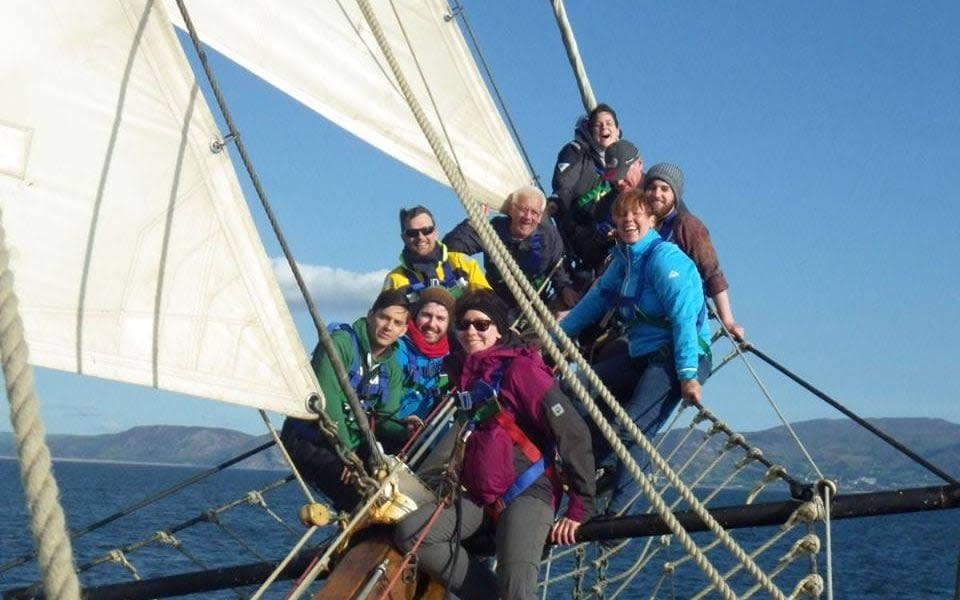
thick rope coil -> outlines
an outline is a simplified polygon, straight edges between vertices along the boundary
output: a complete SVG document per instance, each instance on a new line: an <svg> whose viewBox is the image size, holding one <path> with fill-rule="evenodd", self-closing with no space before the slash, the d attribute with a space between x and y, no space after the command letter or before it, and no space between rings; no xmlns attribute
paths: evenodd
<svg viewBox="0 0 960 600"><path fill-rule="evenodd" d="M72 548L59 498L58 486L53 475L50 453L45 440L45 431L39 409L39 401L34 390L32 370L28 363L28 349L24 336L23 324L19 314L13 274L9 269L9 257L0 213L0 353L10 410L10 419L15 435L23 488L31 518L31 528L46 597L57 600L80 600L80 585L74 566Z"/></svg>
<svg viewBox="0 0 960 600"><path fill-rule="evenodd" d="M158 531L154 536L154 540L162 544L168 545L174 548L181 548L182 543L179 539L169 533L165 531Z"/></svg>
<svg viewBox="0 0 960 600"><path fill-rule="evenodd" d="M108 561L118 564L130 572L134 579L138 581L141 579L137 570L129 561L122 550L117 549L110 552L106 557Z"/></svg>
<svg viewBox="0 0 960 600"><path fill-rule="evenodd" d="M804 554L815 554L819 553L821 546L820 540L818 536L812 533L805 535L796 541L787 552L779 560L779 562L789 562Z"/></svg>
<svg viewBox="0 0 960 600"><path fill-rule="evenodd" d="M824 588L824 582L822 577L817 574L811 574L800 580L797 584L788 599L793 600L797 598L804 597L818 598L823 594Z"/></svg>
<svg viewBox="0 0 960 600"><path fill-rule="evenodd" d="M744 504L751 504L758 494L769 484L783 478L786 473L785 468L781 465L771 465L761 479L751 490Z"/></svg>
<svg viewBox="0 0 960 600"><path fill-rule="evenodd" d="M778 600L785 599L784 595L717 522L669 467L602 383L560 328L548 309L509 254L453 163L408 83L391 49L369 0L356 1L414 116L469 216L485 248L491 255L512 295L519 300L522 311L586 409L629 472L637 481L664 521L677 537L687 552L695 557L696 564L718 588L724 598L732 599L736 596L682 527L636 464L564 359L563 354L551 339L542 322L549 323L553 334L559 339L565 351L573 357L588 379L629 433L650 456L653 464L659 468L697 515L722 542L753 578L761 582L765 590Z"/></svg>
<svg viewBox="0 0 960 600"><path fill-rule="evenodd" d="M800 505L791 515L781 528L788 529L793 527L799 523L811 523L824 520L825 512L823 501L819 496L814 498Z"/></svg>
<svg viewBox="0 0 960 600"><path fill-rule="evenodd" d="M739 468L748 464L751 462L760 460L763 456L763 453L761 449L754 447L749 447L743 459L737 463L736 462L736 467Z"/></svg>

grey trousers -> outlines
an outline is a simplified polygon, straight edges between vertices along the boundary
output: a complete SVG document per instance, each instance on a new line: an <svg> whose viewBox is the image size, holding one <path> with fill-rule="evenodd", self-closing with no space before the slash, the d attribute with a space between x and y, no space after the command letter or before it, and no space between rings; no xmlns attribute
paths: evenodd
<svg viewBox="0 0 960 600"><path fill-rule="evenodd" d="M462 600L491 600L496 589L501 600L522 600L535 599L539 566L544 545L553 522L554 510L543 500L523 494L513 502L501 513L496 526L496 544L497 572L495 576L477 557L469 554L458 542L469 537L484 527L493 527L490 519L485 517L483 509L468 498L462 496L454 505L444 509L416 552L419 566L432 576L447 583L450 592ZM419 508L398 525L395 531L395 542L402 552L408 552L436 509L436 504L432 503Z"/></svg>

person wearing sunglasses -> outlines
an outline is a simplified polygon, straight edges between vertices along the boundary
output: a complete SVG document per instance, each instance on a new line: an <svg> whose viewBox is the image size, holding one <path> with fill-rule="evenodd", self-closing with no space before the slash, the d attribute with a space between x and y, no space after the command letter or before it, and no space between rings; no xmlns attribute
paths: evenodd
<svg viewBox="0 0 960 600"><path fill-rule="evenodd" d="M396 418L403 389L403 374L400 366L392 360L399 339L406 329L409 313L407 297L400 291L384 291L379 294L368 313L351 324L331 324L331 337L341 362L348 371L348 378L367 414L377 438L387 443L400 443L408 437L404 424ZM351 511L361 499L353 486L347 483L347 472L333 445L318 431L317 422L288 417L283 424L281 439L295 464L308 482L329 498L337 511ZM330 359L319 343L313 353L311 362L325 399L324 410L337 425L337 434L346 447L366 459L370 450L362 444L363 438L345 393L339 384Z"/></svg>
<svg viewBox="0 0 960 600"><path fill-rule="evenodd" d="M433 215L426 207L416 206L410 209L400 209L401 238L405 245L400 257L400 265L388 273L385 279L383 289L388 290L398 289L407 294L411 302L415 302L422 291L430 287L444 287L456 298L467 289L491 287L478 263L465 254L448 250L444 244L438 242L439 237Z"/></svg>
<svg viewBox="0 0 960 600"><path fill-rule="evenodd" d="M682 398L698 405L701 399L701 384L710 373L711 360L705 301L699 274L692 260L676 245L662 239L656 229L653 209L641 190L634 189L619 195L612 208L618 242L612 254L612 261L597 283L559 324L566 334L573 336L603 317L609 309L616 309L623 326L627 344L619 344L592 368L604 384L623 406L630 418L645 435L654 436ZM622 464L615 464L614 490L606 512L617 514L628 509L638 490L638 485ZM635 460L642 465L644 460L643 451L621 426L616 433ZM598 451L598 463L612 458L608 447L603 453Z"/></svg>
<svg viewBox="0 0 960 600"><path fill-rule="evenodd" d="M466 489L431 522L437 503L424 504L396 526L395 541L404 552L410 551L424 532L424 539L416 552L419 567L447 584L448 590L460 599L535 599L540 558L546 541L561 544L575 543L578 526L593 514L595 487L593 458L588 427L561 390L535 347L521 345L510 333L506 305L493 291L480 290L467 293L457 301L454 314L455 336L462 350L450 356L450 377L461 393L459 444L451 459L453 471L459 474L455 490ZM478 532L494 534L496 545L496 575L458 544ZM563 518L554 520L564 489L566 483L568 501Z"/></svg>
<svg viewBox="0 0 960 600"><path fill-rule="evenodd" d="M542 289L542 297L545 302L552 303L559 310L569 310L580 297L573 289L571 280L562 262L564 254L563 241L555 225L550 220L543 221L546 199L542 191L532 186L524 186L509 194L500 210L505 214L493 217L491 225L511 255L532 285L537 289ZM472 255L483 252L483 262L487 277L493 289L510 307L510 323L521 315L518 305L506 285L500 272L481 243L479 235L467 219L461 222L443 238L443 242L450 250Z"/></svg>

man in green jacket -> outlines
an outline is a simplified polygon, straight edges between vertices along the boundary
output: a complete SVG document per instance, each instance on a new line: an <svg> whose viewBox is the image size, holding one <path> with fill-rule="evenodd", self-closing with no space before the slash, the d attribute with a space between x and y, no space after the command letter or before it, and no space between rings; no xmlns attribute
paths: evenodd
<svg viewBox="0 0 960 600"><path fill-rule="evenodd" d="M331 326L333 343L355 391L378 439L399 442L406 438L407 432L403 422L396 417L403 391L403 373L398 364L390 359L397 347L397 340L405 332L409 313L408 302L402 291L382 291L366 315L358 319L351 325L341 324ZM281 438L295 465L307 481L331 500L335 509L342 511L353 510L361 497L347 481L345 467L330 442L319 432L316 422L289 417L284 422ZM346 395L339 385L329 357L318 343L311 360L325 399L325 411L337 425L338 436L345 447L366 459L369 453Z"/></svg>

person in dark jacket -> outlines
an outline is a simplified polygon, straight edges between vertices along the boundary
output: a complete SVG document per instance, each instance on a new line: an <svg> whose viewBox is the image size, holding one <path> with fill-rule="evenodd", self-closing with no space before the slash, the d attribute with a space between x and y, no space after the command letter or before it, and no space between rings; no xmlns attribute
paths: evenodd
<svg viewBox="0 0 960 600"><path fill-rule="evenodd" d="M607 104L599 104L578 127L575 140L567 144L559 154L553 177L553 194L548 203L548 211L557 223L565 244L567 267L577 292L584 293L594 281L612 244L610 237L613 228L606 216L615 196L612 184L605 177L607 156L612 148L617 147L621 134L616 114ZM629 148L636 148L630 143Z"/></svg>
<svg viewBox="0 0 960 600"><path fill-rule="evenodd" d="M605 149L621 138L621 133L616 113L609 105L600 103L589 114L578 118L574 133L574 140L566 144L558 154L552 180L553 193L550 199L548 213L560 222L585 194L603 192L610 189L608 185L604 185L602 174L605 169L604 156Z"/></svg>
<svg viewBox="0 0 960 600"><path fill-rule="evenodd" d="M509 194L501 210L506 215L493 217L491 224L515 261L533 286L538 289L543 288L542 298L546 302L556 299L555 305L558 310L566 310L572 307L580 297L572 288L572 282L563 264L564 249L561 237L556 227L549 220L543 221L546 199L541 190L532 186L524 186ZM483 247L479 236L468 220L464 220L442 239L448 250L470 255L482 252L487 279L493 289L509 306L511 323L519 316L520 310L495 264Z"/></svg>
<svg viewBox="0 0 960 600"><path fill-rule="evenodd" d="M579 524L591 516L594 507L595 473L589 432L581 417L556 383L535 348L513 344L508 326L506 305L491 291L477 290L459 298L455 310L456 336L464 351L456 355L451 375L460 390L469 392L473 409L462 418L474 427L461 448L460 482L466 494L441 511L416 552L420 568L446 583L451 593L462 599L534 599L542 547L547 539L558 544L574 544ZM438 507L433 502L420 507L397 526L394 540L403 551L409 551ZM496 576L456 542L480 531L495 531L497 563ZM560 481L567 484L569 500L565 516L554 522L554 515L564 491ZM551 465L556 452L561 466ZM516 444L519 435L525 442Z"/></svg>

